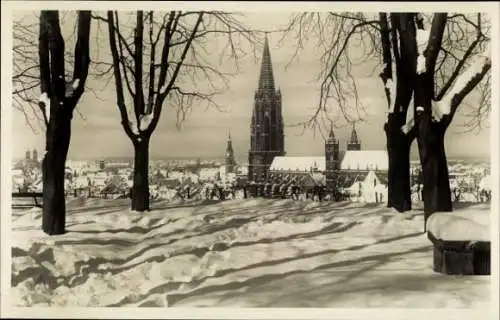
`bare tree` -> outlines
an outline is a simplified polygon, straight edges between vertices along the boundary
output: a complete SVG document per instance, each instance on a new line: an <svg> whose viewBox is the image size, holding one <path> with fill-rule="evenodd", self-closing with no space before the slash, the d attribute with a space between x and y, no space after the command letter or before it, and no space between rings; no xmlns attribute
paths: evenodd
<svg viewBox="0 0 500 320"><path fill-rule="evenodd" d="M40 88L40 76L39 45L39 31L40 11L24 13L15 16L13 22L13 73L12 80L13 88L12 93L14 110L23 114L26 125L30 127L34 133L45 132L47 126L44 114L40 108L39 104ZM74 45L78 38L78 22L74 12L69 11L65 12L59 12L62 35L66 43L64 57L65 55L65 78L68 79L72 78L73 67L75 63L74 50ZM99 78L108 73L109 73L109 66L103 63L91 61L88 73L89 78ZM88 80L84 85L84 92L90 92L97 97L96 89L88 86ZM75 111L79 117L84 118L77 108ZM97 48L99 44L97 40L95 46Z"/></svg>
<svg viewBox="0 0 500 320"><path fill-rule="evenodd" d="M26 124L30 126L32 130L36 131L37 127L46 128L46 122L40 109L38 102L38 97L40 93L40 69L38 49L38 34L40 16L30 15L19 18L14 18L13 25L13 73L12 80L13 88L12 92L13 100L13 106L16 111L23 113L26 121Z"/></svg>
<svg viewBox="0 0 500 320"><path fill-rule="evenodd" d="M481 15L473 15L437 13L429 15L414 13L382 13L372 16L359 13L342 13L330 12L325 14L315 13L300 13L292 16L286 35L296 38L299 48L304 46L306 36L316 36L322 49L321 92L320 102L315 113L305 125L321 129L327 127L333 122L332 113L341 112L348 121L355 121L363 118L363 106L359 98L357 81L352 74L353 66L375 60L382 63L381 77L388 103L387 118L384 128L386 134L389 159L388 205L402 212L411 209L411 200L409 166L409 155L412 142L417 138L423 175L423 193L426 216L437 211L450 211L452 207L447 164L444 145L444 135L456 112L467 95L476 88L481 95L477 105L471 108L475 118L470 124L478 125L482 116L489 111L489 78L480 84L492 65L485 45L489 42L489 22ZM356 62L351 58L354 45L361 49L361 58ZM357 118L352 116L352 111L357 112Z"/></svg>
<svg viewBox="0 0 500 320"><path fill-rule="evenodd" d="M226 45L222 52L214 53L223 60L228 57L236 64L242 53L238 41L245 39L253 42L252 35L232 14L221 12L187 12L175 11L158 13L150 12L122 13L108 11L106 17L95 17L108 23L110 47L113 60L113 67L117 97L117 104L121 117L122 127L134 146L134 171L131 209L142 212L149 210L149 184L148 180L149 148L150 139L158 124L164 105L168 104L176 109L178 124L184 120L193 106L205 103L210 106L219 107L213 97L227 87L227 77L231 73L221 71L213 62L213 53L208 52L208 42L216 43L221 36L225 37Z"/></svg>
<svg viewBox="0 0 500 320"><path fill-rule="evenodd" d="M420 159L424 175L424 209L426 216L438 211L451 211L452 207L447 162L445 151L444 136L460 105L465 98L479 83L485 76L491 68L490 53L485 51L488 47L481 45L489 39L483 32L481 14L477 14L476 21L471 20L464 16L464 26L471 25L475 33L475 38L467 47L460 60L453 66L451 74L440 88L437 84L436 78L441 75L439 71L438 59L441 52L445 55L447 51L442 50L445 43L446 28L454 16L449 16L445 13L438 13L433 16L430 28L426 29L424 24L418 26L416 36L420 46L417 64L415 87L415 119L419 149Z"/></svg>
<svg viewBox="0 0 500 320"><path fill-rule="evenodd" d="M65 70L65 43L62 37L58 11L42 11L40 17L39 48L39 61L40 89L42 93L39 100L39 104L46 127L46 151L42 161L43 184L43 221L42 228L44 232L50 235L61 234L65 232L65 203L64 180L65 164L70 142L71 132L71 122L74 110L83 92L90 62L89 53L90 11L78 11L78 24L77 39L74 51L74 65L72 77L67 81Z"/></svg>

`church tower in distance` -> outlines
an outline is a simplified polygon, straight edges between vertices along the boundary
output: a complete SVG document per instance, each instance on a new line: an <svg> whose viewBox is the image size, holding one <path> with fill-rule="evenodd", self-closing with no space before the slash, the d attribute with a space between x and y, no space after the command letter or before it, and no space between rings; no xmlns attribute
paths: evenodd
<svg viewBox="0 0 500 320"><path fill-rule="evenodd" d="M332 127L328 138L325 143L325 169L326 187L332 190L335 184L335 179L340 169L339 148L339 141L335 137Z"/></svg>
<svg viewBox="0 0 500 320"><path fill-rule="evenodd" d="M232 145L232 141L230 131L229 133L225 156L225 161L226 173L233 173L236 165L236 162L234 156L234 151Z"/></svg>
<svg viewBox="0 0 500 320"><path fill-rule="evenodd" d="M352 150L357 151L361 150L361 143L359 139L356 131L355 125L353 122L353 128L351 133L351 137L350 141L348 141L347 145L347 149L348 151Z"/></svg>
<svg viewBox="0 0 500 320"><path fill-rule="evenodd" d="M281 94L280 90L275 88L271 58L267 36L266 34L260 72L258 87L254 96L254 104L251 125L251 142L249 156L248 181L263 181L275 156L285 156L284 145L284 125L282 115Z"/></svg>

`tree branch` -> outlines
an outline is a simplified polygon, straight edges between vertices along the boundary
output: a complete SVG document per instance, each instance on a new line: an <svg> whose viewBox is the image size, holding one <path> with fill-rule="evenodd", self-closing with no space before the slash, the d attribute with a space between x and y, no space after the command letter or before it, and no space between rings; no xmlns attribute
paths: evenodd
<svg viewBox="0 0 500 320"><path fill-rule="evenodd" d="M135 86L135 95L134 108L136 119L139 124L140 116L145 113L144 106L144 97L142 83L143 85L143 40L144 24L143 11L137 11L136 24L134 41L135 43L135 53L133 57L134 58L135 76L134 80Z"/></svg>
<svg viewBox="0 0 500 320"><path fill-rule="evenodd" d="M484 77L488 72L491 68L491 59L486 57L482 57L478 59L480 60L477 64L481 63L482 65L481 69L475 71L474 65L462 75L466 81L466 77L470 77L469 81L466 82L466 85L461 88L460 87L464 83L461 81L457 81L453 89L450 93L455 93L451 98L451 113L450 122L459 106L467 95L473 90ZM444 98L445 101L450 98Z"/></svg>
<svg viewBox="0 0 500 320"><path fill-rule="evenodd" d="M392 79L392 60L391 49L390 32L386 13L379 13L380 25L380 31L382 48L384 68L380 76L383 82L385 90L386 97L388 102L389 112L393 109L393 102L391 98L392 94L392 90L395 90L395 86L394 79Z"/></svg>
<svg viewBox="0 0 500 320"><path fill-rule="evenodd" d="M134 55L130 48L127 44L120 31L119 22L118 12L115 11L114 13L116 20L116 26L114 29L119 38L118 44L119 54L119 60L123 70L124 79L128 90L134 101L135 101L135 93L132 87L131 81L130 81L127 70L131 72L131 74L134 79L135 75L134 71L128 64L127 66L123 48L124 45L129 54L133 59Z"/></svg>
<svg viewBox="0 0 500 320"><path fill-rule="evenodd" d="M428 70L430 74L432 81L431 83L434 83L434 72L438 55L442 45L443 36L446 25L447 19L447 13L435 13L433 18L432 25L430 31L430 38L429 38L426 50L424 51L424 55L426 59L426 70Z"/></svg>
<svg viewBox="0 0 500 320"><path fill-rule="evenodd" d="M122 126L124 130L128 137L132 139L137 135L131 130L130 121L128 117L127 110L125 105L123 88L122 83L122 79L120 65L120 58L117 47L115 34L116 34L115 24L113 15L113 11L108 11L108 27L110 44L110 48L112 56L114 68L113 67L114 73L116 90L117 100L117 104L120 114L122 121Z"/></svg>
<svg viewBox="0 0 500 320"><path fill-rule="evenodd" d="M175 69L166 88L162 89L163 85L159 88L160 93L157 97L157 104L154 113L153 119L148 129L147 130L150 135L155 129L159 120L161 112L163 102L173 86L176 80L183 63L190 48L193 40L203 19L204 12L200 12L197 20L192 30L189 40L186 44L179 60L180 62L175 68Z"/></svg>
<svg viewBox="0 0 500 320"><path fill-rule="evenodd" d="M76 103L80 98L83 93L88 73L90 61L89 39L91 23L90 11L80 11L78 14L78 23L77 40L74 51L74 56L75 56L72 85L74 90L72 98L73 100L73 106L76 106Z"/></svg>
<svg viewBox="0 0 500 320"><path fill-rule="evenodd" d="M480 29L480 14L478 14L478 30L476 38L471 45L470 45L460 61L454 70L452 74L441 90L439 92L435 98L435 100L441 100L453 83L460 73L466 62L471 56L478 45L482 39L483 36Z"/></svg>
<svg viewBox="0 0 500 320"><path fill-rule="evenodd" d="M151 52L149 70L149 87L147 105L146 110L146 114L150 114L153 110L155 82L155 70L156 72L155 66L156 48L157 42L153 38L153 33L154 11L150 11L149 16L150 22L149 39L151 46ZM162 29L160 29L159 33L160 34ZM159 40L159 34L158 38Z"/></svg>

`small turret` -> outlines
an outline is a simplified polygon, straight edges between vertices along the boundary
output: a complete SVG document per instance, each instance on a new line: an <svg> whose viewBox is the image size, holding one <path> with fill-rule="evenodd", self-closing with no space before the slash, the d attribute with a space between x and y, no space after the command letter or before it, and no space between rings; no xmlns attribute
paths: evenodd
<svg viewBox="0 0 500 320"><path fill-rule="evenodd" d="M226 173L230 173L234 172L236 162L234 158L234 151L232 145L231 132L230 134L230 130L228 134L228 139L226 148L225 159Z"/></svg>
<svg viewBox="0 0 500 320"><path fill-rule="evenodd" d="M355 123L353 122L352 126L353 126L351 133L351 137L347 144L347 150L354 150L356 151L361 150L361 143L359 139L358 138L357 132L355 127Z"/></svg>
<svg viewBox="0 0 500 320"><path fill-rule="evenodd" d="M330 131L328 138L325 142L325 167L326 173L325 171L326 184L327 188L334 190L335 179L337 174L340 169L339 146L339 142L336 138L333 130L333 126L331 126Z"/></svg>

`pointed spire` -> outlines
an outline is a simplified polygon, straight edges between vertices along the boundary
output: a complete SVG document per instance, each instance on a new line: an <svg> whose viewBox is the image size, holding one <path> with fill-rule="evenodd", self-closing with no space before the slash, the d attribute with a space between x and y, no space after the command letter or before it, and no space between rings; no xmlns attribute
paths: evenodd
<svg viewBox="0 0 500 320"><path fill-rule="evenodd" d="M273 71L270 52L268 41L267 33L266 32L261 64L261 68L260 73L258 91L275 91L275 87L274 80Z"/></svg>
<svg viewBox="0 0 500 320"><path fill-rule="evenodd" d="M358 143L358 138L355 126L355 125L354 121L352 124L353 128L351 134L351 143Z"/></svg>
<svg viewBox="0 0 500 320"><path fill-rule="evenodd" d="M334 132L333 129L333 124L331 124L330 129L329 138L330 140L334 140L335 138Z"/></svg>
<svg viewBox="0 0 500 320"><path fill-rule="evenodd" d="M231 133L229 129L228 134L227 146L226 150L229 151L233 152L232 151L232 144Z"/></svg>

